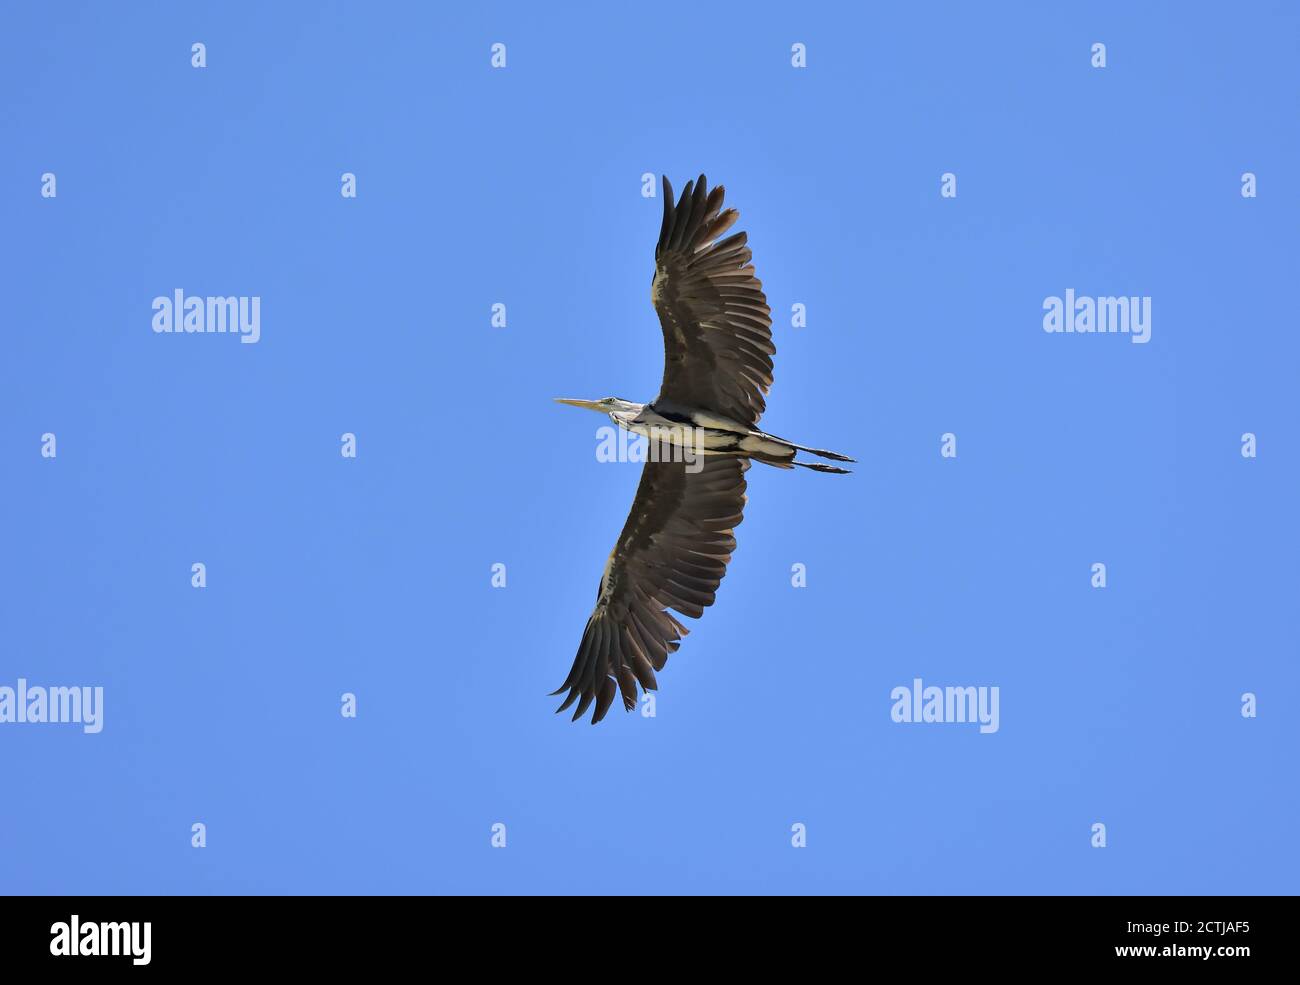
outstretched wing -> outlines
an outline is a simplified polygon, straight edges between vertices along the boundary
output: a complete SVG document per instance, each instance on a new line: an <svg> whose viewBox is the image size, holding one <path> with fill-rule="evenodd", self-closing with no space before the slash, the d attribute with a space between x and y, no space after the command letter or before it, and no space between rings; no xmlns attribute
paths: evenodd
<svg viewBox="0 0 1300 985"><path fill-rule="evenodd" d="M665 369L656 407L708 410L753 427L765 409L765 396L772 383L774 346L771 337L771 313L753 266L744 231L717 241L739 217L735 209L719 212L725 193L722 185L708 192L705 175L688 183L676 205L668 178L663 178L664 218L656 250L656 271L652 286L652 299L660 319L665 341Z"/></svg>
<svg viewBox="0 0 1300 985"><path fill-rule="evenodd" d="M668 609L697 619L711 605L735 546L733 531L743 518L748 460L711 454L695 460L705 465L693 474L683 462L646 462L628 520L608 560L600 582L595 609L589 618L570 675L556 692L570 691L557 712L579 702L572 719L576 721L594 701L593 724L602 720L619 691L626 711L635 707L637 682L647 691L657 688L655 671L661 670L688 631Z"/></svg>

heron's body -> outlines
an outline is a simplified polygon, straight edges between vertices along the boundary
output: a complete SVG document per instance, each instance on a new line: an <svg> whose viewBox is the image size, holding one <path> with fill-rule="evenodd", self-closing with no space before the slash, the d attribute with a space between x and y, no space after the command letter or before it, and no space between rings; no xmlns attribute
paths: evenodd
<svg viewBox="0 0 1300 985"><path fill-rule="evenodd" d="M607 560L598 585L597 600L568 678L559 690L569 692L559 711L578 701L575 720L594 702L593 723L601 720L619 692L626 710L635 706L636 688L656 689L656 676L688 631L669 610L698 618L713 601L735 545L734 528L743 519L747 471L751 460L786 469L798 466L822 472L845 474L840 467L796 460L800 451L838 461L853 461L837 453L802 446L757 429L772 378L771 317L742 232L720 240L739 215L733 208L722 212L723 187L708 191L703 174L674 203L670 183L664 178L664 211L651 294L665 337L665 369L659 395L647 405L616 398L560 401L607 414L618 426L651 439L651 450L630 515ZM683 454L654 456L655 445Z"/></svg>
<svg viewBox="0 0 1300 985"><path fill-rule="evenodd" d="M708 455L713 454L744 455L766 464L787 468L799 466L843 474L846 470L815 463L794 461L797 451L806 451L840 461L851 461L835 453L806 447L747 426L706 409L669 407L661 411L655 404L640 404L619 400L619 409L607 411L611 421L622 428L652 440ZM572 405L588 407L588 402L564 400Z"/></svg>

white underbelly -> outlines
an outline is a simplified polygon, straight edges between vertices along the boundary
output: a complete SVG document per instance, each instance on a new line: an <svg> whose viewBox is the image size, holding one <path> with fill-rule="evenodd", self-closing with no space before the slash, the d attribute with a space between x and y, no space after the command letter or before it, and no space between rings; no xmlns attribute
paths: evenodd
<svg viewBox="0 0 1300 985"><path fill-rule="evenodd" d="M760 436L729 421L718 417L717 422L733 426L719 428L712 426L713 418L704 426L694 426L671 421L651 412L644 412L638 420L615 419L623 428L663 447L687 448L696 454L733 454L739 451L748 454L763 453L780 456L790 450L785 445Z"/></svg>

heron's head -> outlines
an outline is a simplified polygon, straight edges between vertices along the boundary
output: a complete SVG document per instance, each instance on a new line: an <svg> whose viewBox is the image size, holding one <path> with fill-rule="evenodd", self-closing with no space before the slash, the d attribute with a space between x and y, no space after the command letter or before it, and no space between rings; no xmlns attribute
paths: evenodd
<svg viewBox="0 0 1300 985"><path fill-rule="evenodd" d="M608 414L619 412L627 412L640 409L640 405L615 397L607 397L597 400L588 400L568 398L554 398L560 403Z"/></svg>

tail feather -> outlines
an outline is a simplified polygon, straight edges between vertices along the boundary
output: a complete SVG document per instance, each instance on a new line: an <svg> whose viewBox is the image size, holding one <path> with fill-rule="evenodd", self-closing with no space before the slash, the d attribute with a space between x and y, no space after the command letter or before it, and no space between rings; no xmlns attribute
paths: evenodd
<svg viewBox="0 0 1300 985"><path fill-rule="evenodd" d="M855 462L856 460L848 456L822 449L807 448L802 446L794 445L798 450L805 451L830 460L846 462Z"/></svg>
<svg viewBox="0 0 1300 985"><path fill-rule="evenodd" d="M835 461L850 462L855 462L856 460L848 456L828 450L802 446L783 438L762 432L753 432L760 436L795 450L810 453L820 457Z"/></svg>
<svg viewBox="0 0 1300 985"><path fill-rule="evenodd" d="M820 463L814 463L799 461L792 461L789 464L820 472L834 474L851 474L851 470L846 469ZM836 460L847 461L853 461L853 460L838 456Z"/></svg>
<svg viewBox="0 0 1300 985"><path fill-rule="evenodd" d="M799 445L784 439L777 439L797 450L813 454L820 457L836 461L851 462L855 462L854 458L824 449L818 449Z"/></svg>
<svg viewBox="0 0 1300 985"><path fill-rule="evenodd" d="M753 460L776 467L788 469L797 466L820 472L834 474L850 474L850 470L820 463L813 463L794 460L799 451L805 452L836 461L845 462L855 462L853 458L832 451L802 446L783 438L754 430L741 446ZM749 439L759 439L756 443Z"/></svg>

